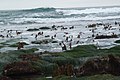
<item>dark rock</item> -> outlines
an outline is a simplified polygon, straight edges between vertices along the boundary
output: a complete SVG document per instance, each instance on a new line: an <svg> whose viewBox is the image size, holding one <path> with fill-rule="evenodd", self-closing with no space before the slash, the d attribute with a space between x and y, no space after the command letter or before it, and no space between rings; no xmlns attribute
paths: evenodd
<svg viewBox="0 0 120 80"><path fill-rule="evenodd" d="M52 28L55 28L57 26L53 25Z"/></svg>
<svg viewBox="0 0 120 80"><path fill-rule="evenodd" d="M119 37L115 34L113 35L98 35L94 38L96 39L100 39L113 38L117 38Z"/></svg>
<svg viewBox="0 0 120 80"><path fill-rule="evenodd" d="M99 74L109 74L116 75L120 75L120 58L115 57L112 55L108 55L107 57L97 58L95 58L91 60L89 60L82 65L78 70L76 74L78 75L76 76L89 76Z"/></svg>
<svg viewBox="0 0 120 80"><path fill-rule="evenodd" d="M48 27L40 27L42 28L38 28L41 29L52 29Z"/></svg>
<svg viewBox="0 0 120 80"><path fill-rule="evenodd" d="M52 43L58 43L58 41L52 41Z"/></svg>
<svg viewBox="0 0 120 80"><path fill-rule="evenodd" d="M96 27L96 24L92 24L88 25L88 28L91 28Z"/></svg>
<svg viewBox="0 0 120 80"><path fill-rule="evenodd" d="M5 66L3 71L3 75L8 76L21 76L24 75L22 76L27 75L34 74L38 71L35 69L34 69L31 63L26 61L22 61L20 62L15 62L8 64Z"/></svg>
<svg viewBox="0 0 120 80"><path fill-rule="evenodd" d="M115 43L120 43L120 40L116 40Z"/></svg>
<svg viewBox="0 0 120 80"><path fill-rule="evenodd" d="M33 29L29 29L26 31L39 31L39 29L35 28Z"/></svg>
<svg viewBox="0 0 120 80"><path fill-rule="evenodd" d="M50 35L46 35L45 37L50 37Z"/></svg>
<svg viewBox="0 0 120 80"><path fill-rule="evenodd" d="M97 25L100 25L101 26L105 24L101 23L97 23Z"/></svg>

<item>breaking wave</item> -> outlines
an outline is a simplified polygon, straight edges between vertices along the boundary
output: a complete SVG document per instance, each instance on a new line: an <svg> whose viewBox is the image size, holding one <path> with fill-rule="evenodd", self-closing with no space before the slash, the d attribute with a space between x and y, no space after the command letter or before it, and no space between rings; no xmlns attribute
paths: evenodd
<svg viewBox="0 0 120 80"><path fill-rule="evenodd" d="M111 19L120 19L120 7L99 7L97 8L60 8L62 9L58 8L41 8L31 9L23 10L7 11L0 11L0 24L4 25L7 24L14 24L18 25L29 24L38 24L52 22L59 22L64 21L64 22L84 20L101 20L106 19L104 20Z"/></svg>

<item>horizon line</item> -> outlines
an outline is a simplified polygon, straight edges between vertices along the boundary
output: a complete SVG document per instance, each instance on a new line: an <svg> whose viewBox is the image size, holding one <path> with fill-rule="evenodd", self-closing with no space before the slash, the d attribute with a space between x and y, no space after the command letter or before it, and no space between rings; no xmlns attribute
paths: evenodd
<svg viewBox="0 0 120 80"><path fill-rule="evenodd" d="M80 6L76 7L39 7L27 8L15 9L0 9L0 11L10 11L17 10L15 11L20 10L28 10L32 9L45 8L52 8L61 9L65 9L78 8L93 8L106 7L120 7L120 5L110 5L112 6L109 5L107 6L84 6L78 7Z"/></svg>

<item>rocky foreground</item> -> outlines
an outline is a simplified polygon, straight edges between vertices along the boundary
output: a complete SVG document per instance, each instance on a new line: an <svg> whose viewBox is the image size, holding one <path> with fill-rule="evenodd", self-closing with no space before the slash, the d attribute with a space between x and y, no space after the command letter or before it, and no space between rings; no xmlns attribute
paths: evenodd
<svg viewBox="0 0 120 80"><path fill-rule="evenodd" d="M90 76L98 74L109 74L117 76L120 76L120 57L118 56L108 55L108 56L97 58L90 59L86 61L83 65L79 66L79 68L74 68L73 65L69 64L63 65L61 66L59 65L55 67L52 73L53 73L52 75L53 77L61 75L74 76L79 77L86 76ZM41 69L37 69L35 66L34 68L32 62L25 60L21 62L15 62L8 64L4 67L3 74L2 72L3 76L0 80L13 80L12 78L16 76L34 75L36 74L43 75L43 74L46 75L39 70ZM32 58L29 57L33 55L28 55L28 56L25 57L28 58L32 60L33 60L33 58L36 58L36 61L38 57L35 57L35 55L32 56L34 57Z"/></svg>
<svg viewBox="0 0 120 80"><path fill-rule="evenodd" d="M75 78L75 80L96 80L97 79L96 76L99 78L105 78L103 79L98 79L100 80L104 80L108 79L108 80L113 77L116 78L116 77L118 78L114 80L119 80L120 74L120 68L119 70L120 64L120 47L119 45L109 49L97 49L97 47L93 45L82 45L71 49L71 50L66 51L62 52L49 52L45 51L45 52L36 53L35 51L39 50L37 49L30 49L26 50L24 49L6 52L7 53L0 53L0 80L49 80L48 77L54 80L61 80L61 77L62 78L66 78L62 80L74 80L73 78ZM117 40L116 43L119 43L119 40ZM35 79L36 77L40 79ZM105 76L106 78L102 77ZM58 79L59 77L60 79ZM65 76L62 76L63 75ZM45 79L42 79L43 78ZM88 78L90 79L87 79ZM96 79L93 79L94 78Z"/></svg>

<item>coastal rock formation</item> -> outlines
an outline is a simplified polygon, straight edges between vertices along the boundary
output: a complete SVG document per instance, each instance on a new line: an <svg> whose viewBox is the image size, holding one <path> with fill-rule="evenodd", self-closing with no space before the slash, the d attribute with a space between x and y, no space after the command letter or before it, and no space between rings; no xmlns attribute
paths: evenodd
<svg viewBox="0 0 120 80"><path fill-rule="evenodd" d="M8 64L4 67L3 74L3 75L8 76L17 76L22 75L20 76L24 75L28 75L36 73L37 71L38 70L34 69L31 63L26 61L21 61L23 62L15 62Z"/></svg>
<svg viewBox="0 0 120 80"><path fill-rule="evenodd" d="M120 58L119 57L115 57L112 55L108 55L107 57L97 58L90 60L89 60L82 65L78 70L76 74L78 76L89 76L99 74L108 74L117 75L115 76L120 75Z"/></svg>

